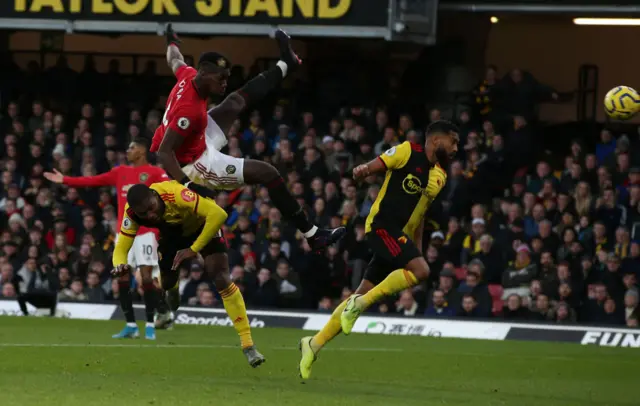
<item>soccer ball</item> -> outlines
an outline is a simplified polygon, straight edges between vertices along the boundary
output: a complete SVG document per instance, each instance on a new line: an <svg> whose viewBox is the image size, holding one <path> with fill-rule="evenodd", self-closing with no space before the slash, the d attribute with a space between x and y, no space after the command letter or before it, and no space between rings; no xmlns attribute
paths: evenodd
<svg viewBox="0 0 640 406"><path fill-rule="evenodd" d="M626 86L617 86L609 91L605 96L604 103L605 111L610 118L618 120L627 120L633 117L640 109L640 96L637 91L630 87Z"/></svg>

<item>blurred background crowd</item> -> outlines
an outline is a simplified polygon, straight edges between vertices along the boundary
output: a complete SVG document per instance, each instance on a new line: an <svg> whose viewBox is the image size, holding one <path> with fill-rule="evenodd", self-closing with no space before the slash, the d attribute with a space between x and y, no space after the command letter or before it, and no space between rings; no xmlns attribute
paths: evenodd
<svg viewBox="0 0 640 406"><path fill-rule="evenodd" d="M429 211L423 250L432 271L428 282L377 306L370 311L406 316L500 318L508 320L638 326L640 263L640 133L621 134L604 127L596 140L577 134L568 147L549 151L538 148L543 125L537 118L538 105L562 96L519 69L504 73L491 66L475 88L469 90L464 105L444 111L429 105L420 114L400 110L385 97L381 101L359 96L332 111L304 101L309 94L303 84L292 85L238 120L230 132L225 154L269 161L280 170L290 189L319 227L347 226L348 237L322 254L312 253L302 237L271 204L265 188L251 187L218 195L218 203L230 213L224 231L229 245L232 279L240 287L250 308L291 308L329 311L357 287L371 255L364 238L364 221L378 193L381 179L370 178L363 184L353 183L350 170L403 141L424 143L423 131L431 121L443 118L457 122L461 130L460 154L450 167L447 185ZM100 302L118 299L118 285L110 277L111 255L118 226L114 189L77 189L47 182L42 174L55 168L67 176L92 176L126 163L125 151L132 136L151 136L159 123L172 78L158 77L153 64L134 80L118 73L117 60L104 75L89 66L81 74L69 69L62 57L56 66L44 71L34 61L25 72L11 65L12 87L1 100L0 133L1 137L0 238L0 298L14 298L17 293L10 282L15 274L22 278L20 290L47 289L56 292L60 300ZM213 286L197 260L180 268L180 290L184 304L204 306L222 306ZM237 88L259 70L234 67L230 90Z"/></svg>

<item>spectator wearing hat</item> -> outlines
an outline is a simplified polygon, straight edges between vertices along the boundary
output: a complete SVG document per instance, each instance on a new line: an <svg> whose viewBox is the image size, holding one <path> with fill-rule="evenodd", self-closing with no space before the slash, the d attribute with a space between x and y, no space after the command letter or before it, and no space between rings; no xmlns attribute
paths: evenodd
<svg viewBox="0 0 640 406"><path fill-rule="evenodd" d="M505 288L504 295L507 296L513 292L522 296L529 294L529 286L531 282L538 274L538 269L536 264L531 262L531 251L527 244L514 244L514 249L516 253L516 259L512 262L503 275L502 283L504 288Z"/></svg>
<svg viewBox="0 0 640 406"><path fill-rule="evenodd" d="M471 225L471 232L467 235L463 241L462 250L460 259L460 263L464 265L468 263L472 256L480 252L481 250L479 238L485 233L486 227L486 223L484 219L476 217L472 220Z"/></svg>

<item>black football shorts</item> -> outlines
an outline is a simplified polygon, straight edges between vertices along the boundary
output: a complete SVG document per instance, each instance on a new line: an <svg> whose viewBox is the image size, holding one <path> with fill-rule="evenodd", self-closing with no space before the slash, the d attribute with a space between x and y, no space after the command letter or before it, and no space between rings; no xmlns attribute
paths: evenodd
<svg viewBox="0 0 640 406"><path fill-rule="evenodd" d="M159 264L161 271L167 271L172 269L174 259L178 251L188 248L193 244L200 234L201 229L191 235L187 236L165 236L161 235L158 247L158 252L160 257ZM209 244L200 252L204 256L217 253L227 253L227 243L220 230L213 238Z"/></svg>
<svg viewBox="0 0 640 406"><path fill-rule="evenodd" d="M364 279L369 281L376 285L386 278L393 270L406 268L407 264L412 260L422 256L415 244L406 234L401 231L395 231L383 228L374 228L365 236L374 255L367 267L364 275Z"/></svg>

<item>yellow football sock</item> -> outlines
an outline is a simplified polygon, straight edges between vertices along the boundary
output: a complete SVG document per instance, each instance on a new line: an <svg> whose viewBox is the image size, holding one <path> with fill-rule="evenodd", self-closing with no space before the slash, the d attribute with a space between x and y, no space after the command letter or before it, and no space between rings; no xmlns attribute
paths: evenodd
<svg viewBox="0 0 640 406"><path fill-rule="evenodd" d="M363 311L378 301L383 297L393 295L418 284L418 280L412 272L404 269L397 269L389 274L381 283L377 285L364 295L361 296L356 299L356 305Z"/></svg>
<svg viewBox="0 0 640 406"><path fill-rule="evenodd" d="M219 292L223 300L224 307L234 326L240 338L242 348L253 346L250 327L247 315L245 303L242 294L234 283L231 283L227 288Z"/></svg>
<svg viewBox="0 0 640 406"><path fill-rule="evenodd" d="M312 339L310 343L311 348L316 354L331 340L341 332L341 325L340 316L346 305L347 301L345 300L333 312L329 320L325 325Z"/></svg>

